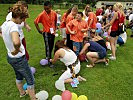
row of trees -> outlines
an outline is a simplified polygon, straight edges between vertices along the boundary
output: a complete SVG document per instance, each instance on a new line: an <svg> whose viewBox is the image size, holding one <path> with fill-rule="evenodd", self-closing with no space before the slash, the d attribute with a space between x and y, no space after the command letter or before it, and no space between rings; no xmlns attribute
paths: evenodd
<svg viewBox="0 0 133 100"><path fill-rule="evenodd" d="M68 4L72 3L83 4L81 3L87 4L91 4L91 6L94 6L95 5L97 1L115 1L117 0L49 0L50 1L54 4L63 3L68 3ZM29 4L43 4L44 1L47 1L45 0L23 0L25 1ZM0 0L0 3L7 4L11 4L12 2L12 4L17 2L19 0ZM133 0L118 0L117 1L121 2L124 1L125 2L129 1L133 1Z"/></svg>
<svg viewBox="0 0 133 100"><path fill-rule="evenodd" d="M94 3L97 1L95 0L48 0L54 3L61 3L65 2L70 3L88 3L86 4ZM23 0L30 4L41 4L45 1L47 0ZM14 3L18 1L19 0L0 0L0 3L9 4L10 3Z"/></svg>

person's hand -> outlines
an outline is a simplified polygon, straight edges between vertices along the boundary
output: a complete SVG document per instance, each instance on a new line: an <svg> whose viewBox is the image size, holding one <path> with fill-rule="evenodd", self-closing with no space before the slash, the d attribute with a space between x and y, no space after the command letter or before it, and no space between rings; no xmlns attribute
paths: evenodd
<svg viewBox="0 0 133 100"><path fill-rule="evenodd" d="M31 31L31 27L28 27L26 28L29 33Z"/></svg>
<svg viewBox="0 0 133 100"><path fill-rule="evenodd" d="M89 28L88 26L88 31L91 30L90 26Z"/></svg>
<svg viewBox="0 0 133 100"><path fill-rule="evenodd" d="M81 32L84 32L82 33L86 32L86 29L81 29Z"/></svg>
<svg viewBox="0 0 133 100"><path fill-rule="evenodd" d="M43 34L43 31L41 30L37 31L41 34Z"/></svg>
<svg viewBox="0 0 133 100"><path fill-rule="evenodd" d="M52 59L48 60L51 62L52 62Z"/></svg>
<svg viewBox="0 0 133 100"><path fill-rule="evenodd" d="M12 52L10 53L13 55L17 55L20 51L22 53L19 48L17 51L16 49Z"/></svg>
<svg viewBox="0 0 133 100"><path fill-rule="evenodd" d="M102 29L103 31L105 27L103 25Z"/></svg>
<svg viewBox="0 0 133 100"><path fill-rule="evenodd" d="M76 32L75 31L71 31L71 34L75 34Z"/></svg>

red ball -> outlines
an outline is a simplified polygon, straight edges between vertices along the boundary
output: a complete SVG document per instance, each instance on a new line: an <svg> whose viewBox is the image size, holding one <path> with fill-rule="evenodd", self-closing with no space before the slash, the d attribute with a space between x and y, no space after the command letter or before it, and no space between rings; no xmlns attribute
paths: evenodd
<svg viewBox="0 0 133 100"><path fill-rule="evenodd" d="M70 91L66 90L64 92L63 90L61 97L62 95L62 100L71 100L72 99L72 95Z"/></svg>
<svg viewBox="0 0 133 100"><path fill-rule="evenodd" d="M81 62L86 61L86 55L84 54L79 55L78 57Z"/></svg>

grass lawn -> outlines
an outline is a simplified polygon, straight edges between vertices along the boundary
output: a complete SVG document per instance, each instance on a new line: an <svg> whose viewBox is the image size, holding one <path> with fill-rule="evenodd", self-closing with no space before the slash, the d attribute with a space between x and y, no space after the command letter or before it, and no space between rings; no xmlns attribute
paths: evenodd
<svg viewBox="0 0 133 100"><path fill-rule="evenodd" d="M129 29L128 32L128 38L127 43L123 46L119 47L117 50L117 60L115 61L110 61L108 66L107 67L103 64L98 64L93 68L86 68L86 62L82 63L80 74L88 80L85 82L80 82L80 83L77 88L72 88L69 83L66 85L66 89L70 90L70 91L75 93L79 96L80 95L85 95L87 96L89 100L132 100L133 98L133 45L133 38L130 38L131 31ZM38 92L42 90L46 90L49 94L49 99L47 100L51 100L52 96L61 94L61 92L56 89L54 85L55 82L63 72L60 71L65 69L64 65L58 61L55 65L56 65L56 68L52 69L47 66L43 67L39 64L40 60L46 57L45 56L43 37L37 32L37 31L34 25L34 20L37 16L43 9L43 6L31 5L29 5L29 8L30 18L27 19L27 23L31 26L32 30L31 32L27 32L24 28L24 32L27 43L27 51L28 49L30 55L30 59L29 64L34 67L36 68L35 79L36 84L35 85L36 92ZM3 41L1 37L0 40L0 100L20 100L18 90L17 89L15 83L15 75L13 70L9 64L8 64L6 59L7 51L3 43ZM0 18L0 26L5 20L5 19L9 5L4 5L0 4L0 11L1 9ZM22 100L29 100L28 96L25 97L21 99ZM58 75L54 76L53 75L54 73L58 73ZM55 39L57 40L62 38L60 37L59 37ZM61 10L62 13L66 10Z"/></svg>

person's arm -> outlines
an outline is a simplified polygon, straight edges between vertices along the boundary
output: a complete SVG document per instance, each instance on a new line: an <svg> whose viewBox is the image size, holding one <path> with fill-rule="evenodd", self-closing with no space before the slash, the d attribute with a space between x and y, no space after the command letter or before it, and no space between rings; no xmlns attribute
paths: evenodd
<svg viewBox="0 0 133 100"><path fill-rule="evenodd" d="M88 31L88 24L86 22L86 27L83 29L81 29L81 32L85 32L84 33Z"/></svg>
<svg viewBox="0 0 133 100"><path fill-rule="evenodd" d="M88 31L88 28L84 29L81 29L81 33L82 31L83 33Z"/></svg>
<svg viewBox="0 0 133 100"><path fill-rule="evenodd" d="M90 43L86 43L83 48L79 54L80 55L84 53L85 53L85 52L88 48L90 45Z"/></svg>
<svg viewBox="0 0 133 100"><path fill-rule="evenodd" d="M25 22L24 21L24 26L28 32L31 31L31 27Z"/></svg>
<svg viewBox="0 0 133 100"><path fill-rule="evenodd" d="M40 28L38 24L43 22L41 21L44 20L43 17L43 13L42 13L40 14L39 15L34 21L34 23L38 32L41 34L43 34L43 32ZM44 27L43 28L44 30Z"/></svg>
<svg viewBox="0 0 133 100"><path fill-rule="evenodd" d="M15 55L19 53L17 52L21 52L20 49L21 44L19 36L19 33L17 32L13 32L12 31L11 36L15 50L12 52L11 51L12 55Z"/></svg>
<svg viewBox="0 0 133 100"><path fill-rule="evenodd" d="M102 28L103 29L106 27L111 26L117 18L118 16L117 12L115 12L113 17L111 21Z"/></svg>
<svg viewBox="0 0 133 100"><path fill-rule="evenodd" d="M41 30L40 29L39 25L37 25L39 24L34 21L34 23L38 32L41 34L44 32Z"/></svg>
<svg viewBox="0 0 133 100"><path fill-rule="evenodd" d="M50 62L54 64L59 58L60 56L60 50L57 50L55 54L53 59L50 59Z"/></svg>
<svg viewBox="0 0 133 100"><path fill-rule="evenodd" d="M88 29L90 29L91 24L92 26L93 20L94 19L90 19L90 22L88 26Z"/></svg>
<svg viewBox="0 0 133 100"><path fill-rule="evenodd" d="M70 34L75 34L75 31L72 31L70 28L70 27L72 23L71 20L66 26L66 27L68 30Z"/></svg>
<svg viewBox="0 0 133 100"><path fill-rule="evenodd" d="M90 19L90 22L88 24L88 30L89 30L93 22L93 16L94 18L93 12L89 12L89 17L88 22Z"/></svg>

